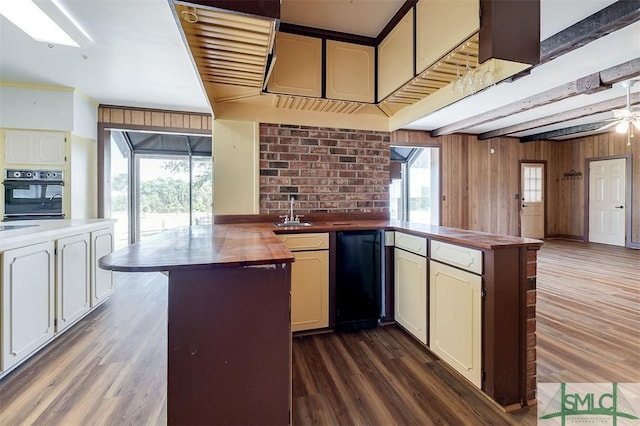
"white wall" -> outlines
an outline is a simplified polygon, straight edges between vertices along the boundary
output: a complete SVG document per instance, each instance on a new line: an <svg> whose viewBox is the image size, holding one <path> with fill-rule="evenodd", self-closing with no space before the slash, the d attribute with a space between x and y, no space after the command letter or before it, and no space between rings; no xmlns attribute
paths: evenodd
<svg viewBox="0 0 640 426"><path fill-rule="evenodd" d="M88 138L84 138L72 133L70 152L71 150L70 176L65 180L70 183L70 218L73 219L97 218L97 145L95 140Z"/></svg>
<svg viewBox="0 0 640 426"><path fill-rule="evenodd" d="M97 118L98 106L97 102L76 90L73 93L73 133L83 137L89 138L97 142Z"/></svg>
<svg viewBox="0 0 640 426"><path fill-rule="evenodd" d="M0 127L5 128L40 130L73 131L73 89L67 88L57 88L53 89L21 86L2 85L0 87Z"/></svg>

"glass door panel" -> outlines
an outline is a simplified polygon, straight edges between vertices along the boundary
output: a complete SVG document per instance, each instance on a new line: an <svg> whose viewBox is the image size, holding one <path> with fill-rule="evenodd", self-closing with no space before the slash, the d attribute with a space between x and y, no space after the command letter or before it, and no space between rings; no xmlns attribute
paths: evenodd
<svg viewBox="0 0 640 426"><path fill-rule="evenodd" d="M128 147L122 138L121 133L114 131L110 133L110 170L110 201L108 204L110 207L110 211L105 212L108 217L116 220L114 227L114 249L125 247L130 243L129 225L130 193L129 186L130 182L129 169L129 164L131 156Z"/></svg>
<svg viewBox="0 0 640 426"><path fill-rule="evenodd" d="M154 235L166 229L190 225L189 205L189 164L188 157L152 157L140 155L136 156L137 162L138 185L137 190L137 224L138 240Z"/></svg>
<svg viewBox="0 0 640 426"><path fill-rule="evenodd" d="M212 223L212 157L192 157L192 225L203 225Z"/></svg>

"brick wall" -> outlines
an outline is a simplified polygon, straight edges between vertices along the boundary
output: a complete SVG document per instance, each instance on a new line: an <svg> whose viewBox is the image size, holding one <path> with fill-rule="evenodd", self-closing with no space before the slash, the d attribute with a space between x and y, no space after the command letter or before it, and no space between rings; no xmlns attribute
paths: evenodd
<svg viewBox="0 0 640 426"><path fill-rule="evenodd" d="M377 212L389 213L389 165L390 133L369 131L289 125L260 124L260 214L284 214L289 208L289 195L296 195L296 212L305 213L323 212L334 213Z"/></svg>
<svg viewBox="0 0 640 426"><path fill-rule="evenodd" d="M526 401L531 402L535 400L536 396L537 379L536 374L536 287L537 265L537 249L527 249L527 293L526 300L527 316L526 339Z"/></svg>

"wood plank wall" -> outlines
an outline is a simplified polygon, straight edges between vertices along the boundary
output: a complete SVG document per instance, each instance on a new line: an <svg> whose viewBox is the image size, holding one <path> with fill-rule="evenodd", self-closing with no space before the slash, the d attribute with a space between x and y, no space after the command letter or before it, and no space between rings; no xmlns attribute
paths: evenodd
<svg viewBox="0 0 640 426"><path fill-rule="evenodd" d="M100 105L98 109L98 123L109 125L125 125L129 128L135 127L142 128L165 129L175 131L195 131L199 133L206 130L210 133L212 129L212 118L211 114L196 113L176 111L161 110L105 105Z"/></svg>
<svg viewBox="0 0 640 426"><path fill-rule="evenodd" d="M560 142L542 141L520 144L518 139L506 137L480 141L473 135L457 134L434 138L424 131L399 130L391 134L391 144L397 146L441 146L442 205L441 217L442 225L502 234L519 235L519 200L515 197L519 192L519 173L520 161L546 161L547 191L547 216L546 233L548 237L558 236L584 238L584 206L587 175L585 169L586 159L626 154L632 154L633 168L633 192L632 242L640 244L640 138L627 147L625 136L612 133ZM584 180L563 180L564 173L571 170L582 171Z"/></svg>

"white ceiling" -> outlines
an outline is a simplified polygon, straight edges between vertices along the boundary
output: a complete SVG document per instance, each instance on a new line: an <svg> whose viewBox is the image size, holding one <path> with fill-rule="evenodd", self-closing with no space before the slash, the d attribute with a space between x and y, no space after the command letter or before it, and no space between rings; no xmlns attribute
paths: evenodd
<svg viewBox="0 0 640 426"><path fill-rule="evenodd" d="M82 27L91 40L88 46L80 48L47 45L33 40L0 16L0 82L13 83L73 87L102 104L109 104L202 112L210 112L209 105L176 24L167 0L57 0ZM409 128L431 130L490 109L498 107L640 56L640 21L534 69L531 74L512 83L502 83L447 107L411 124ZM282 21L375 37L404 0L282 0ZM541 0L541 39L545 39L614 2L616 0ZM624 88L617 85L611 89L591 95L581 95L470 129L465 132L479 133L578 107L601 100L624 96ZM523 135L567 126L556 125L519 134ZM633 91L640 90L638 83Z"/></svg>

